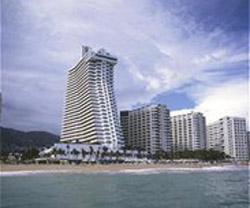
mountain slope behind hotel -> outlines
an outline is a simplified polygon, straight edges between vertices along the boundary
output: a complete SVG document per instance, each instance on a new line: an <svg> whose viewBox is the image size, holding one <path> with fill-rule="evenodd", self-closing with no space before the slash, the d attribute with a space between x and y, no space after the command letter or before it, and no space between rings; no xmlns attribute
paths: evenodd
<svg viewBox="0 0 250 208"><path fill-rule="evenodd" d="M59 136L55 135L54 134L42 131L34 131L26 132L8 128L0 127L1 134L1 138L0 147L1 151L5 152L18 151L22 151L32 147L37 147L35 148L44 147L48 147L59 141Z"/></svg>

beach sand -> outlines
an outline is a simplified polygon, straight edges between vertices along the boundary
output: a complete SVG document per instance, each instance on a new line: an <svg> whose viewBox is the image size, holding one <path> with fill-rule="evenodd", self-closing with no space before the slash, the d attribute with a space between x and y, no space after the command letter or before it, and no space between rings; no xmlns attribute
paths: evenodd
<svg viewBox="0 0 250 208"><path fill-rule="evenodd" d="M6 172L31 171L35 171L56 172L87 172L85 173L91 172L95 172L116 171L130 170L147 169L156 169L187 168L193 168L214 167L222 167L230 165L231 164L210 164L206 163L194 164L145 164L141 163L139 164L112 164L104 165L96 164L92 165L88 164L81 164L77 165L73 164L64 164L66 165L58 164L21 164L15 165L5 164L1 164L1 172Z"/></svg>

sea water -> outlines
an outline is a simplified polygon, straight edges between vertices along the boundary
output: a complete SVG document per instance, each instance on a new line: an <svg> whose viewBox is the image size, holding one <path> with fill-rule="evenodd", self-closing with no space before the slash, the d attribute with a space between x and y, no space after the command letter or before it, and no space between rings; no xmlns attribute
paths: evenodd
<svg viewBox="0 0 250 208"><path fill-rule="evenodd" d="M63 172L59 173L37 172L10 172L1 174L1 207L6 208L114 208L211 208L215 207L222 208L249 208L249 168L228 168L207 168L197 169L187 168L130 170L126 170L117 172L105 172L82 174L84 173L71 173Z"/></svg>

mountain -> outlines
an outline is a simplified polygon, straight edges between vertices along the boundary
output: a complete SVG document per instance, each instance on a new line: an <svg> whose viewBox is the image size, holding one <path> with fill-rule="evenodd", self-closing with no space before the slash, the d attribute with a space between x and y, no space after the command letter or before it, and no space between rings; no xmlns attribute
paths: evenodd
<svg viewBox="0 0 250 208"><path fill-rule="evenodd" d="M25 150L32 147L37 147L35 148L44 147L49 147L53 145L55 143L59 141L59 136L55 135L54 134L42 131L35 131L25 132L13 129L1 127L0 126L1 136L0 148L2 152L21 151Z"/></svg>

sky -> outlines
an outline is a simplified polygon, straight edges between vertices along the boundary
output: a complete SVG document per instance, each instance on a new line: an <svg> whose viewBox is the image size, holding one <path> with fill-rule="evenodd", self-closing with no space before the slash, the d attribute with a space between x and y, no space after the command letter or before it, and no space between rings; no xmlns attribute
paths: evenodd
<svg viewBox="0 0 250 208"><path fill-rule="evenodd" d="M2 72L1 76L2 108L2 125L8 127L26 131L39 130L60 134L66 84L66 72L75 65L81 58L81 45L87 45L96 50L104 47L110 52L118 57L118 63L115 67L115 93L119 110L129 109L152 103L159 103L166 104L171 111L171 115L194 111L204 112L208 124L224 116L238 116L248 118L248 98L249 94L248 67L248 23L248 10L249 6L247 0L211 0L207 1L195 0L94 0L42 0L1 0L1 60Z"/></svg>

